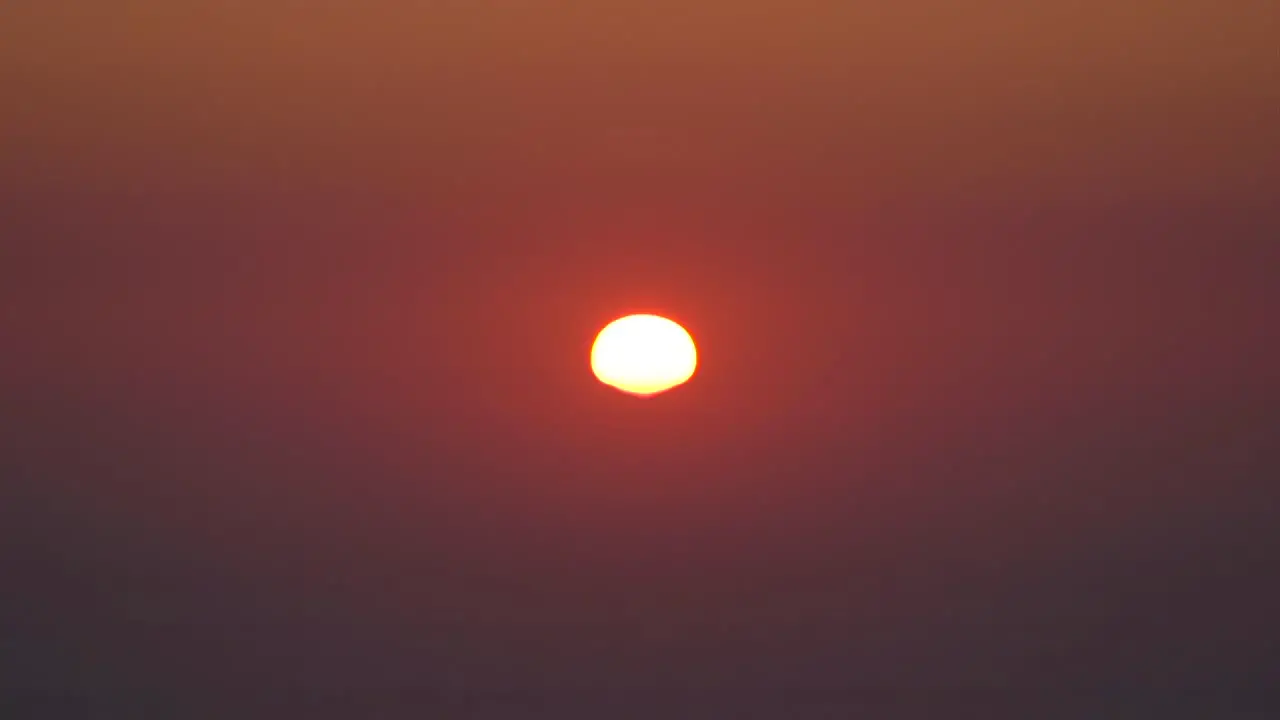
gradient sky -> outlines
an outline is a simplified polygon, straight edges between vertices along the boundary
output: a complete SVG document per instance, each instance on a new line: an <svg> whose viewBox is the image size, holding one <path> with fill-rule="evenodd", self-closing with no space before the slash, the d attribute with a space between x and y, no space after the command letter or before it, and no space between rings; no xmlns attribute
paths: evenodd
<svg viewBox="0 0 1280 720"><path fill-rule="evenodd" d="M1161 717L1256 717L1280 677L1278 455L1280 448L1280 10L1273 1L699 2L16 2L0 7L0 698L19 717L175 716L724 717L911 717L1035 708L1034 716L1159 712ZM700 373L681 390L641 402L599 386L586 366L589 343L602 324L629 311L658 311L681 321L699 342Z"/></svg>

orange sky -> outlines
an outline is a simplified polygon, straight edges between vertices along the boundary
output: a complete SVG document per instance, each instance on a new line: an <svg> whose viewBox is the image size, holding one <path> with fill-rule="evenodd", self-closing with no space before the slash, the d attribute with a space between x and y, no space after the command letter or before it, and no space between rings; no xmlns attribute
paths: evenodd
<svg viewBox="0 0 1280 720"><path fill-rule="evenodd" d="M558 718L800 718L828 699L831 717L938 717L985 699L1045 704L1015 717L1236 718L1252 693L1275 695L1280 374L1280 4L1275 0L679 0L0 0L0 705L26 700L30 717L57 717L56 701L83 704L67 717L509 717L516 707ZM641 402L596 382L588 365L591 339L606 322L631 311L675 318L697 340L698 372L681 388ZM453 705L408 712L407 689ZM885 712L917 698L939 704L925 712ZM361 692L385 700L387 713L352 704ZM1216 693L1231 711L1194 708ZM284 692L268 712L244 710Z"/></svg>
<svg viewBox="0 0 1280 720"><path fill-rule="evenodd" d="M8 182L47 184L94 182L412 187L452 192L634 186L638 177L694 185L703 179L796 187L818 194L840 187L863 193L979 191L1017 185L1204 190L1274 184L1280 171L1280 59L1276 5L1266 0L1142 0L1134 2L920 2L903 4L842 2L592 3L536 2L147 2L8 3L0 12L0 83L6 98L0 124Z"/></svg>

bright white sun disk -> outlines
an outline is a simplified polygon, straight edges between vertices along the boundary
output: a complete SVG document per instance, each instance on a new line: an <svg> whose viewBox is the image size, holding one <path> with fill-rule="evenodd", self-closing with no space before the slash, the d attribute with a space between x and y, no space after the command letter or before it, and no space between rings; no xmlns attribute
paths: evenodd
<svg viewBox="0 0 1280 720"><path fill-rule="evenodd" d="M668 390L686 382L692 377L698 361L694 341L685 329L673 321L659 316L643 314L624 317L614 321L601 330L597 336L591 350L591 368L601 382L624 392L642 396L649 396Z"/></svg>

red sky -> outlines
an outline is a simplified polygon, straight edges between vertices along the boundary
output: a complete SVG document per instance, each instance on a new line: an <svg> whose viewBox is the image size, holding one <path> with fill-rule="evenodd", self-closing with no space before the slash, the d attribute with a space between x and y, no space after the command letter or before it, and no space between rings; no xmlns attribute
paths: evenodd
<svg viewBox="0 0 1280 720"><path fill-rule="evenodd" d="M1275 338L1280 227L1280 11L1264 0L1012 3L88 2L6 3L0 14L0 471L0 559L16 569L0 602L0 627L15 627L17 698L95 713L160 697L181 717L189 707L270 708L288 684L294 706L333 709L336 695L379 696L397 710L473 702L481 716L503 716L512 703L655 716L803 717L802 708L890 708L914 698L1078 701L1097 711L1259 696L1275 663L1275 499L1280 353ZM700 373L682 390L639 405L598 385L586 366L588 343L605 322L632 310L670 313L699 340Z"/></svg>

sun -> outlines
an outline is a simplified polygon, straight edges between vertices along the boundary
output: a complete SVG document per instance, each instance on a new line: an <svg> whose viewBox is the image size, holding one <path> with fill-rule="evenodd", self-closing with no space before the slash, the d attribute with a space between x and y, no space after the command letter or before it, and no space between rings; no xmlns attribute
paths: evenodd
<svg viewBox="0 0 1280 720"><path fill-rule="evenodd" d="M694 373L697 363L697 353L692 337L684 328L672 320L657 315L639 314L620 318L608 324L599 332L592 346L590 361L593 372L600 382L624 392L639 396L651 396L671 389L688 381Z"/></svg>

